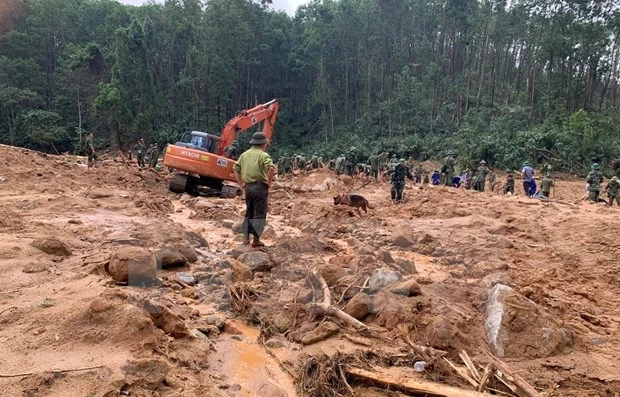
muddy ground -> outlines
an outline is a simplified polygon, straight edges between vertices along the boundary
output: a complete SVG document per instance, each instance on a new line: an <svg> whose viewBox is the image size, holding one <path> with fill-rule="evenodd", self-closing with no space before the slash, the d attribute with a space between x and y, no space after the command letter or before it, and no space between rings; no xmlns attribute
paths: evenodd
<svg viewBox="0 0 620 397"><path fill-rule="evenodd" d="M168 174L126 168L112 159L104 160L103 167L89 173L75 156L51 156L16 148L0 147L0 353L0 396L332 396L350 393L337 370L348 365L368 369L385 367L405 380L414 376L465 389L472 387L437 355L419 353L411 344L442 350L450 361L458 364L461 350L483 365L487 353L494 353L545 396L620 396L620 342L619 209L582 202L584 182L567 176L559 179L555 198L549 202L514 196L423 186L408 185L405 205L391 205L387 183L370 183L340 178L325 170L282 180L272 189L266 252L245 252L234 229L243 215L243 201L175 195L167 191ZM367 329L361 330L313 310L312 304L324 298L313 271L330 286L331 303L360 319ZM334 207L332 196L346 191L364 195L375 208L362 215L347 207ZM356 396L401 396L405 394L364 383L344 375ZM119 268L127 264L148 269L144 278L124 277ZM497 304L502 309L498 328L487 330ZM413 374L413 363L427 360L425 372ZM512 396L505 386L493 379L488 386Z"/></svg>

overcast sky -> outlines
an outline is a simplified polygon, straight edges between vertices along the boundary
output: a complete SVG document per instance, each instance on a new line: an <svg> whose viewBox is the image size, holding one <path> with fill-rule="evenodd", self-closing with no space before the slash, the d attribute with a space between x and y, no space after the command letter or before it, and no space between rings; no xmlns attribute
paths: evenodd
<svg viewBox="0 0 620 397"><path fill-rule="evenodd" d="M273 0L273 8L277 10L282 10L286 11L289 15L293 16L298 6L305 3L310 0ZM120 2L125 4L140 5L147 2L147 0L119 0ZM163 2L163 0L154 0L159 2Z"/></svg>

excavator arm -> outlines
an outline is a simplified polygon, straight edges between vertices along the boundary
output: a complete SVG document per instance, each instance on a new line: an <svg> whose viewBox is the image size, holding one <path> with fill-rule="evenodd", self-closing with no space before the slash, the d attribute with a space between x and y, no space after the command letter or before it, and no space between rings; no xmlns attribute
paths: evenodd
<svg viewBox="0 0 620 397"><path fill-rule="evenodd" d="M266 135L268 139L271 139L279 107L279 103L276 98L266 103L259 105L253 108L241 111L225 125L222 131L216 152L219 156L225 156L225 150L237 137L240 132L244 131L261 122L264 121L263 131Z"/></svg>

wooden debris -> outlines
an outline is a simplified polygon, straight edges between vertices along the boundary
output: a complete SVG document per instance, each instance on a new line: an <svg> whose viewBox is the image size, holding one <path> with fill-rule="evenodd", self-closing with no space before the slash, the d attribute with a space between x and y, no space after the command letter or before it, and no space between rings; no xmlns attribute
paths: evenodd
<svg viewBox="0 0 620 397"><path fill-rule="evenodd" d="M476 389L478 389L479 385L479 383L475 380L470 377L466 369L466 368L457 366L448 359L447 358L443 358L445 362L447 362L457 373L460 376Z"/></svg>
<svg viewBox="0 0 620 397"><path fill-rule="evenodd" d="M350 325L358 330L367 330L368 328L365 324L349 315L331 304L331 294L328 286L324 279L319 275L316 269L309 274L310 278L317 282L320 285L323 292L323 301L319 303L310 304L310 309L314 311L315 313L327 315L335 317Z"/></svg>
<svg viewBox="0 0 620 397"><path fill-rule="evenodd" d="M487 355L493 364L500 370L505 374L511 377L514 383L526 396L531 397L540 397L540 394L522 377L518 374L511 371L507 364L502 361L498 358L492 355L487 353Z"/></svg>
<svg viewBox="0 0 620 397"><path fill-rule="evenodd" d="M488 395L479 392L448 386L428 381L413 374L405 379L401 377L396 377L388 372L389 370L376 367L369 371L357 368L347 367L345 371L348 377L394 390L400 390L409 393L427 394L431 396L452 397L487 397Z"/></svg>
<svg viewBox="0 0 620 397"><path fill-rule="evenodd" d="M485 390L492 375L494 371L494 367L493 364L488 364L480 381L480 386L479 384L477 391L481 392Z"/></svg>
<svg viewBox="0 0 620 397"><path fill-rule="evenodd" d="M478 370L473 363L466 351L462 350L459 356L469 371L473 378L474 379L479 382L481 381L481 376Z"/></svg>
<svg viewBox="0 0 620 397"><path fill-rule="evenodd" d="M375 342L369 339L354 336L346 334L341 335L349 341L355 344L356 344L367 347L373 346Z"/></svg>
<svg viewBox="0 0 620 397"><path fill-rule="evenodd" d="M105 366L101 365L98 365L100 366L83 367L71 369L61 370L57 370L55 369L48 372L55 373L64 373L84 371L89 370L102 368ZM35 374L35 372L26 372L28 373L6 374L0 374L0 378L7 378L20 377L29 376Z"/></svg>

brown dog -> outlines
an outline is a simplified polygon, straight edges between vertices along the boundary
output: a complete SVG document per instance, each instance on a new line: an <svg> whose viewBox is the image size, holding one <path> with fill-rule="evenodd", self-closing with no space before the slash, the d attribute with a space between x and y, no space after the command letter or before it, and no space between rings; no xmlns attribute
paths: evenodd
<svg viewBox="0 0 620 397"><path fill-rule="evenodd" d="M359 195L340 194L334 197L333 196L334 201L334 205L347 205L352 207L357 208L358 212L361 216L360 208L364 210L365 213L367 213L367 209L374 209L364 197Z"/></svg>

